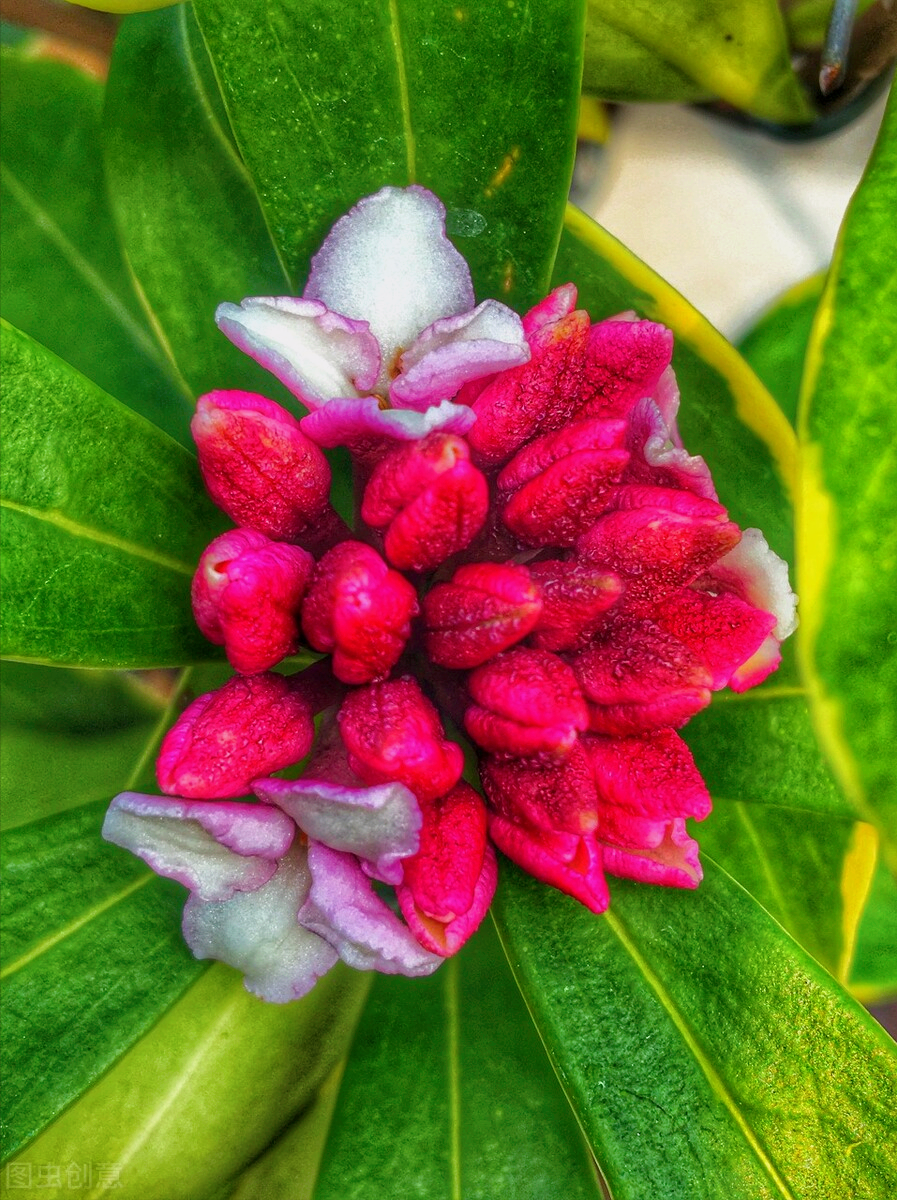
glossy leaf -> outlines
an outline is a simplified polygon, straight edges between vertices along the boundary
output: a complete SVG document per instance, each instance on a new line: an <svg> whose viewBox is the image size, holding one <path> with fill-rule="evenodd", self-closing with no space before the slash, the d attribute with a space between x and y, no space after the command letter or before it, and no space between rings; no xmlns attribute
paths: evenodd
<svg viewBox="0 0 897 1200"><path fill-rule="evenodd" d="M351 0L340 5L338 21L329 0L197 0L194 7L219 79L238 144L256 185L278 249L298 286L330 225L357 199L384 186L417 182L437 192L449 211L449 232L470 262L478 297L498 296L520 310L544 294L571 176L580 80L584 0L545 0L537 5L486 3L420 5L411 0Z"/></svg>
<svg viewBox="0 0 897 1200"><path fill-rule="evenodd" d="M696 830L702 849L737 880L780 923L799 944L843 984L847 984L860 921L876 861L877 837L870 826L821 814L715 798L713 812Z"/></svg>
<svg viewBox="0 0 897 1200"><path fill-rule="evenodd" d="M252 1161L310 1100L346 1049L369 986L369 977L337 964L305 999L285 1005L268 1005L245 992L239 974L221 963L211 967L151 1030L104 1077L21 1154L14 1162L113 1163L119 1167L119 1186L109 1193L121 1200L196 1200L226 1182Z"/></svg>
<svg viewBox="0 0 897 1200"><path fill-rule="evenodd" d="M153 675L87 670L60 670L6 660L0 667L0 710L7 725L54 732L75 733L107 732L132 726L158 711L164 702L162 689L153 686L164 681Z"/></svg>
<svg viewBox="0 0 897 1200"><path fill-rule="evenodd" d="M158 335L193 395L220 387L244 388L282 397L277 383L219 333L213 320L217 303L259 294L279 294L289 289L247 173L233 144L212 71L188 4L125 21L120 32L111 64L104 121L106 163L111 201L123 244Z"/></svg>
<svg viewBox="0 0 897 1200"><path fill-rule="evenodd" d="M587 4L582 87L585 93L618 102L644 102L648 101L688 103L712 99L712 95L685 71L673 65L664 54L656 52L637 37L607 20L602 11L601 0L590 0Z"/></svg>
<svg viewBox="0 0 897 1200"><path fill-rule="evenodd" d="M5 448L2 481L5 547L3 573L5 614L3 652L5 656L61 665L142 666L176 665L220 656L194 626L189 596L190 580L203 547L221 527L221 518L203 492L196 461L190 453L18 330L3 326Z"/></svg>
<svg viewBox="0 0 897 1200"><path fill-rule="evenodd" d="M524 996L616 1200L640 1200L643 1196L767 1200L835 1195L874 1200L897 1189L891 1096L897 1083L897 1053L884 1031L723 871L707 860L703 885L693 894L614 880L610 910L603 918L505 865L496 905L499 931Z"/></svg>
<svg viewBox="0 0 897 1200"><path fill-rule="evenodd" d="M880 862L873 878L871 890L860 921L855 954L850 976L850 987L859 1000L867 1005L897 999L897 883L884 864Z"/></svg>
<svg viewBox="0 0 897 1200"><path fill-rule="evenodd" d="M609 99L686 99L678 89L667 95L657 90L666 83L677 83L676 76L683 76L705 92L768 121L798 123L812 119L812 110L792 70L785 28L777 0L742 0L734 4L726 0L676 0L670 3L624 0L588 0L587 28L594 27L585 74L586 86ZM643 49L640 66L645 72L646 95L638 94L639 76L632 77L631 90L621 96L607 93L601 88L604 51L600 34L608 27L615 32L608 52L611 59L617 47L619 34L626 34Z"/></svg>
<svg viewBox="0 0 897 1200"><path fill-rule="evenodd" d="M730 344L679 294L607 232L570 205L554 271L554 285L571 281L579 288L579 304L597 319L631 309L670 326L676 337L673 362L682 395L678 424L689 451L706 456L721 499L741 526L761 528L775 552L792 561L790 492L796 475L796 441L792 429L764 387Z"/></svg>
<svg viewBox="0 0 897 1200"><path fill-rule="evenodd" d="M897 251L893 235L893 201L897 184L897 94L892 94L873 155L845 218L810 343L798 417L801 457L801 498L798 527L798 590L803 605L797 648L820 741L857 815L878 825L892 870L897 870L897 764L893 751L897 719L897 638L894 597L897 592L897 523L894 519L894 498L897 493L897 409L894 404L894 371L897 364Z"/></svg>
<svg viewBox="0 0 897 1200"><path fill-rule="evenodd" d="M179 915L185 893L175 884L155 878L141 861L105 844L98 835L109 798L8 832L4 839L5 908L3 950L5 1012L3 1042L7 1096L7 1154L28 1141L86 1089L141 1035L205 968L191 957L180 936Z"/></svg>
<svg viewBox="0 0 897 1200"><path fill-rule="evenodd" d="M787 682L794 672L794 648L786 642L783 667L762 686L740 694L725 692L716 694L709 708L698 714L682 732L714 797L780 806L847 819L855 815L836 782L815 738L806 692L800 685Z"/></svg>
<svg viewBox="0 0 897 1200"><path fill-rule="evenodd" d="M316 1200L356 1200L378 1196L425 1196L428 1200L506 1196L571 1200L602 1195L586 1147L518 992L490 923L454 958L427 980L378 978L357 1033L343 1079L314 1194Z"/></svg>
<svg viewBox="0 0 897 1200"><path fill-rule="evenodd" d="M741 341L738 348L757 375L770 391L790 421L795 422L804 361L813 321L825 281L825 275L821 273L810 277L786 291L764 315Z"/></svg>
<svg viewBox="0 0 897 1200"><path fill-rule="evenodd" d="M74 67L19 52L2 52L2 260L2 315L48 347L107 391L186 443L191 402L176 380L138 305L118 243L105 195L100 138L102 86Z"/></svg>
<svg viewBox="0 0 897 1200"><path fill-rule="evenodd" d="M13 727L4 729L0 776L2 783L2 826L5 830L93 802L107 801L122 787L147 741L149 730L145 723L107 733L75 734Z"/></svg>

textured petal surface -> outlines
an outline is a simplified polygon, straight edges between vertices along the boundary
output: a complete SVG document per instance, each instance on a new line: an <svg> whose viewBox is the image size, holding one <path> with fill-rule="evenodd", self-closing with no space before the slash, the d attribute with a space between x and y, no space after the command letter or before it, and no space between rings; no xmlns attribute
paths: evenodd
<svg viewBox="0 0 897 1200"><path fill-rule="evenodd" d="M385 677L399 659L411 632L411 619L418 611L415 589L405 578L389 568L376 551L366 544L350 540L342 542L326 553L319 562L302 607L302 626L309 643L321 652L333 652L333 670L337 678L348 684L361 684Z"/></svg>
<svg viewBox="0 0 897 1200"><path fill-rule="evenodd" d="M298 924L297 913L308 893L311 878L306 862L306 848L297 846L280 862L271 880L256 891L240 894L222 903L208 903L191 896L185 908L183 920L184 937L196 957L201 959L210 958L225 962L243 972L246 990L269 1002L285 1003L307 994L322 975L334 965L338 956L326 941Z"/></svg>
<svg viewBox="0 0 897 1200"><path fill-rule="evenodd" d="M297 611L314 567L313 556L296 546L269 541L264 535L248 530L234 530L215 539L202 555L191 590L194 615L201 631L215 643L224 645L229 661L236 670L245 674L263 673L299 648Z"/></svg>
<svg viewBox="0 0 897 1200"><path fill-rule="evenodd" d="M163 740L157 762L157 778L164 793L198 799L230 798L249 794L252 781L300 761L310 749L314 735L312 705L304 695L301 680L289 680L281 675L266 674L231 678L220 690L202 695L190 704Z"/></svg>
<svg viewBox="0 0 897 1200"><path fill-rule="evenodd" d="M381 365L379 345L364 321L351 320L317 301L290 297L255 297L245 299L238 305L224 302L216 311L216 322L224 334L242 350L268 370L311 409L317 409L335 397L350 397L371 389L376 382Z"/></svg>
<svg viewBox="0 0 897 1200"><path fill-rule="evenodd" d="M525 567L510 563L486 563L462 565L447 584L438 584L429 591L423 601L427 651L431 661L450 668L472 668L480 665L525 637L538 622L542 609L540 590Z"/></svg>
<svg viewBox="0 0 897 1200"><path fill-rule="evenodd" d="M269 880L276 870L276 860L288 852L295 832L292 822L281 812L243 803L191 801L126 792L115 797L106 815L102 833L105 839L142 857L156 873L179 881L205 900L223 901L237 892L254 890Z"/></svg>
<svg viewBox="0 0 897 1200"><path fill-rule="evenodd" d="M446 739L438 712L410 676L353 690L344 702L338 716L340 730L348 752L350 766L367 783L398 781L409 787L422 802L444 795L457 783L463 768L463 754L460 747Z"/></svg>
<svg viewBox="0 0 897 1200"><path fill-rule="evenodd" d="M371 882L354 856L311 842L308 851L308 861L312 882L308 897L299 914L301 924L327 941L348 965L360 970L377 970L383 973L419 976L431 974L442 962L442 958L425 950L407 927L374 891Z"/></svg>
<svg viewBox="0 0 897 1200"><path fill-rule="evenodd" d="M500 814L490 814L490 835L498 848L528 873L578 900L595 913L602 913L607 909L610 898L603 870L602 850L592 838L578 840L576 853L565 859L557 856L547 842L537 831L510 821Z"/></svg>
<svg viewBox="0 0 897 1200"><path fill-rule="evenodd" d="M324 302L331 310L368 323L382 350L382 367L378 390L384 394L398 352L410 347L422 331L438 319L457 315L473 308L474 296L467 263L445 235L445 209L436 196L418 186L401 189L389 187L363 199L336 223L313 261L303 296Z"/></svg>
<svg viewBox="0 0 897 1200"><path fill-rule="evenodd" d="M288 411L262 396L237 391L217 391L199 398L191 426L198 453L201 472L211 498L236 524L259 531L276 540L295 541L320 519L329 506L330 469L325 457Z"/></svg>

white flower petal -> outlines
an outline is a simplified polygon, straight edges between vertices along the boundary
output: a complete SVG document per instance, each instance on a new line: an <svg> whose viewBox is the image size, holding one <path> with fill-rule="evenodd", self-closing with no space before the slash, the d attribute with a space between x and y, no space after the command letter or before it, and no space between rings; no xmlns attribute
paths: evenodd
<svg viewBox="0 0 897 1200"><path fill-rule="evenodd" d="M258 805L226 801L193 801L125 792L115 797L107 812L102 831L103 838L142 857L156 873L178 880L205 900L224 901L237 892L251 891L263 885L275 872L277 859L286 853L295 835L294 825L284 813Z"/></svg>
<svg viewBox="0 0 897 1200"><path fill-rule="evenodd" d="M225 303L218 306L215 319L219 327L233 343L277 377L309 408L316 409L334 397L351 397L370 390L377 379L381 363L379 349L365 322L348 319L319 302L288 297L251 297L243 300L240 305Z"/></svg>
<svg viewBox="0 0 897 1200"><path fill-rule="evenodd" d="M185 908L183 922L184 937L196 957L202 959L211 958L225 962L244 973L246 989L268 1002L285 1003L305 995L336 962L337 954L327 942L298 923L297 914L308 893L311 880L305 848L297 845L281 860L273 877L262 887L253 892L239 894L222 903L207 903L192 895Z"/></svg>
<svg viewBox="0 0 897 1200"><path fill-rule="evenodd" d="M445 209L436 197L421 187L401 189L389 187L363 199L335 224L313 262L303 296L324 302L331 310L368 323L379 343L382 355L381 385L388 382L388 373L396 352L410 346L424 329L440 317L452 316L473 308L474 299L469 270L465 260L444 234Z"/></svg>

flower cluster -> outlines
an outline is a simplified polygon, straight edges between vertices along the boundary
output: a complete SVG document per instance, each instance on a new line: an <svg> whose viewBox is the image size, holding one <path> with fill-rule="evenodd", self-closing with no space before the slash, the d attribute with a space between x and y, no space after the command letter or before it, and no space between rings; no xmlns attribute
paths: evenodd
<svg viewBox="0 0 897 1200"><path fill-rule="evenodd" d="M211 542L192 584L195 620L238 672L223 688L194 700L164 739L157 764L162 797L123 793L111 805L104 835L190 888L183 929L194 954L232 962L261 997L281 1002L304 994L338 957L356 967L415 975L428 973L463 944L486 914L497 880L493 844L528 871L600 913L608 905L607 873L677 887L697 887L702 871L685 819L706 817L711 800L678 730L720 687L751 688L774 669L795 617L786 569L756 530L740 531L719 503L706 464L684 451L676 427L678 400L669 330L628 313L593 325L568 284L522 318L494 300L475 306L467 264L445 236L443 206L421 188L387 189L362 201L336 224L314 260L303 298L256 298L218 308L222 331L287 385L309 412L301 420L263 396L223 390L200 398L192 428L210 495L238 527ZM348 446L355 471L357 517L350 529L329 504L330 472L322 447ZM327 657L292 675L271 670L302 647ZM482 792L465 780L461 730L475 749ZM298 778L275 777L300 763Z"/></svg>

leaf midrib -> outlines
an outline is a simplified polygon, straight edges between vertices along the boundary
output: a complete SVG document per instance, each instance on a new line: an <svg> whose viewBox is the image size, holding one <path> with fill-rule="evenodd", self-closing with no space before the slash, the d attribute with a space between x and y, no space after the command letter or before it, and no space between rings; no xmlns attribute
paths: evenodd
<svg viewBox="0 0 897 1200"><path fill-rule="evenodd" d="M785 1200L798 1200L780 1173L757 1135L745 1119L737 1101L705 1052L693 1031L659 978L639 951L634 940L619 917L609 909L603 916L607 924L655 994L679 1033L710 1086L728 1112L735 1126L741 1134L775 1188Z"/></svg>
<svg viewBox="0 0 897 1200"><path fill-rule="evenodd" d="M57 510L32 508L7 498L0 498L0 506L46 524L54 526L73 536L117 549L132 556L144 559L164 569L188 576L192 578L195 568L189 564L177 559L119 537L82 524L67 517Z"/></svg>
<svg viewBox="0 0 897 1200"><path fill-rule="evenodd" d="M118 295L79 251L36 198L7 165L0 163L0 178L13 197L43 234L53 243L71 267L104 305L140 352L153 362L158 368L167 374L167 364L158 352L157 347L147 333L131 315Z"/></svg>

